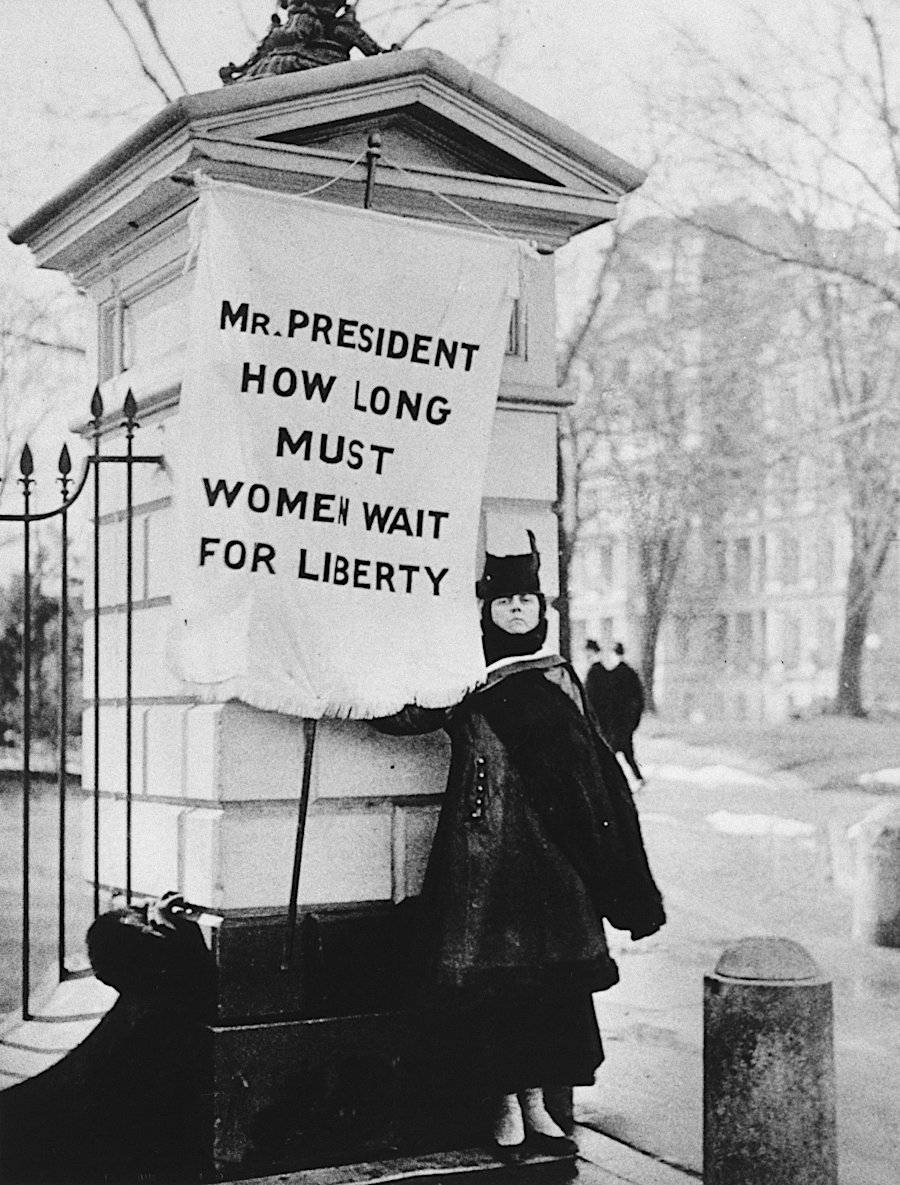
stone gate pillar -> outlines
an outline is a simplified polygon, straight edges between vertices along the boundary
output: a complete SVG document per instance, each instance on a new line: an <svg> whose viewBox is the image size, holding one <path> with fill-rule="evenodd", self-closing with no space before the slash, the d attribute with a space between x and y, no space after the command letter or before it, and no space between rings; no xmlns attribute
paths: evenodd
<svg viewBox="0 0 900 1185"><path fill-rule="evenodd" d="M169 555L172 477L167 466L137 470L134 495L133 889L149 896L174 888L224 918L210 936L219 967L211 1137L220 1171L358 1158L418 1139L404 1129L403 1110L341 1132L335 1115L353 1113L351 1083L368 1073L390 1098L411 1097L402 1062L411 1038L395 1011L405 909L418 892L438 815L448 752L442 737L399 740L378 735L364 722L322 721L316 743L300 886L297 954L288 972L280 969L304 751L302 721L235 703L198 704L167 668L165 653L172 583ZM617 199L642 181L640 172L507 92L433 50L416 50L254 81L179 99L13 232L14 241L28 243L42 266L65 271L87 294L97 313L92 353L106 412L102 448L123 451L121 407L129 388L139 402L139 451L166 455L177 426L190 288L188 217L195 199L193 173L299 194L329 183L316 200L362 206L366 175L364 162L348 168L377 129L385 158L377 173L373 208L404 217L475 227L521 237L539 246L512 317L484 493L481 546L500 553L518 548L526 525L536 530L548 594L557 591L556 418L563 398L556 388L553 252L575 234L615 217ZM84 787L90 792L100 777L100 878L105 892L121 890L125 884L124 799L124 490L121 466L106 466L100 520L100 698L94 703L90 621L85 641ZM295 1115L293 1135L277 1125L279 1107ZM295 1118L313 1095L315 1123ZM95 711L100 718L100 753L92 752Z"/></svg>

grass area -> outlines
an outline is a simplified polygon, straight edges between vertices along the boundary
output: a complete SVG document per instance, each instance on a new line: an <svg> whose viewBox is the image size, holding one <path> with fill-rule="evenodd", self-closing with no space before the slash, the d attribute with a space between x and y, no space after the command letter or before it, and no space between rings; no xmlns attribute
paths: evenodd
<svg viewBox="0 0 900 1185"><path fill-rule="evenodd" d="M646 735L675 739L692 745L722 749L744 756L755 764L797 774L815 788L836 789L854 787L861 772L900 767L900 718L863 720L824 715L817 717L766 725L724 721L696 724L657 717L646 717L641 726Z"/></svg>

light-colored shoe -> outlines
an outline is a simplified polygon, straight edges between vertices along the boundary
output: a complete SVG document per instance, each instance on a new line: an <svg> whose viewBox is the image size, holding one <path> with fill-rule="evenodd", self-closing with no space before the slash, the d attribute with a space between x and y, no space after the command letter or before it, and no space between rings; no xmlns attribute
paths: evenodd
<svg viewBox="0 0 900 1185"><path fill-rule="evenodd" d="M520 1148L524 1144L526 1133L522 1109L519 1099L515 1094L503 1096L496 1112L493 1129L494 1142L497 1149L509 1150Z"/></svg>
<svg viewBox="0 0 900 1185"><path fill-rule="evenodd" d="M525 1128L528 1135L533 1134L554 1139L566 1139L565 1134L553 1119L545 1107L542 1087L528 1089L520 1093L519 1097Z"/></svg>

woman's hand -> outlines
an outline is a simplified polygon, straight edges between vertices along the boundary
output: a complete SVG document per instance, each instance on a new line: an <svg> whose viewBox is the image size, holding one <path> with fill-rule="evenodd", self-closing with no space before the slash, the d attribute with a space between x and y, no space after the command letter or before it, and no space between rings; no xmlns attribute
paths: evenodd
<svg viewBox="0 0 900 1185"><path fill-rule="evenodd" d="M194 912L193 908L187 904L181 894L173 891L169 891L147 905L147 920L149 924L162 928L172 930L176 928L174 917L188 915Z"/></svg>

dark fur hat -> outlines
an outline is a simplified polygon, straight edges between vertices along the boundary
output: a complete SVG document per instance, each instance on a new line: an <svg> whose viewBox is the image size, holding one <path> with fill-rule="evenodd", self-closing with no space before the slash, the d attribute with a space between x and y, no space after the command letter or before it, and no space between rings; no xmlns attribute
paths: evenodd
<svg viewBox="0 0 900 1185"><path fill-rule="evenodd" d="M519 593L532 593L537 594L541 592L539 579L540 557L533 532L529 530L528 535L531 550L527 553L514 555L498 556L486 554L484 572L481 579L476 585L476 596L487 602Z"/></svg>

